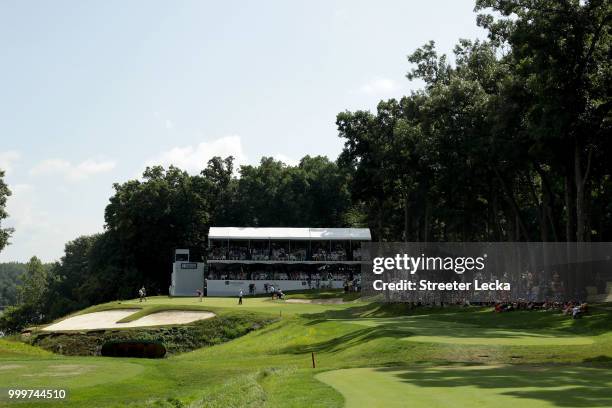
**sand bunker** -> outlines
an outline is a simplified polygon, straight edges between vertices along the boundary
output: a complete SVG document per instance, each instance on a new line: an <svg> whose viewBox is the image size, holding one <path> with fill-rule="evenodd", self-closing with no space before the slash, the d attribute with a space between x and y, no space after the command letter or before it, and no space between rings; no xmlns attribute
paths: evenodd
<svg viewBox="0 0 612 408"><path fill-rule="evenodd" d="M331 298L327 299L288 299L284 302L288 303L307 304L339 304L344 303L342 298Z"/></svg>
<svg viewBox="0 0 612 408"><path fill-rule="evenodd" d="M119 327L132 327L149 326L175 324L184 324L199 320L208 319L214 317L214 313L198 311L163 311L144 316L144 317L128 323L121 323Z"/></svg>
<svg viewBox="0 0 612 408"><path fill-rule="evenodd" d="M164 325L184 324L199 320L211 318L215 316L213 313L200 311L167 311L159 312L144 316L136 320L125 323L116 323L120 320L139 311L132 309L118 309L91 313L74 316L48 326L42 330L47 331L80 330L112 329Z"/></svg>

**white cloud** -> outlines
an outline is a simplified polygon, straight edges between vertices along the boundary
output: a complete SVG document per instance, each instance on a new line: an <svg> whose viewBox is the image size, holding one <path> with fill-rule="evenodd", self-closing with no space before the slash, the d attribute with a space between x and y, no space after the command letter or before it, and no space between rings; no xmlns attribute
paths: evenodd
<svg viewBox="0 0 612 408"><path fill-rule="evenodd" d="M12 169L12 165L15 161L19 160L21 156L18 151L10 150L8 151L0 152L0 170L4 170L6 174L9 174Z"/></svg>
<svg viewBox="0 0 612 408"><path fill-rule="evenodd" d="M173 123L170 119L166 119L165 121L165 125L166 129L170 130L174 128L174 124Z"/></svg>
<svg viewBox="0 0 612 408"><path fill-rule="evenodd" d="M281 153L277 153L272 156L277 160L282 162L290 166L295 166L299 165L299 160L292 158Z"/></svg>
<svg viewBox="0 0 612 408"><path fill-rule="evenodd" d="M71 190L72 195L59 194L45 186L26 184L9 184L12 194L7 200L7 211L9 215L4 226L13 227L15 231L9 240L10 244L0 252L0 262L17 261L26 261L34 254L46 262L57 260L62 254L65 243L81 235L94 233L102 230L101 209L85 205L87 215L82 214L79 207L83 207L82 188Z"/></svg>
<svg viewBox="0 0 612 408"><path fill-rule="evenodd" d="M208 142L202 142L196 145L191 145L180 147L174 147L161 153L145 162L145 166L161 165L165 167L172 165L193 174L198 173L205 168L207 163L212 157L217 156L224 158L230 155L234 157L234 166L236 169L241 165L246 163L246 156L239 136L228 136Z"/></svg>
<svg viewBox="0 0 612 408"><path fill-rule="evenodd" d="M30 170L30 174L35 176L42 175L60 175L69 181L80 181L88 179L92 175L108 172L114 169L116 165L115 161L89 159L77 164L72 164L71 162L61 159L47 159L39 163Z"/></svg>
<svg viewBox="0 0 612 408"><path fill-rule="evenodd" d="M7 225L16 228L17 231L29 231L29 229L38 226L43 226L47 224L46 213L36 210L33 203L36 201L36 198L33 186L29 184L10 184L9 188L13 194L7 199L7 212L10 216L7 220Z"/></svg>
<svg viewBox="0 0 612 408"><path fill-rule="evenodd" d="M400 84L396 81L392 79L378 77L371 80L364 84L359 88L360 92L370 95L383 95L392 93L397 91L401 88Z"/></svg>

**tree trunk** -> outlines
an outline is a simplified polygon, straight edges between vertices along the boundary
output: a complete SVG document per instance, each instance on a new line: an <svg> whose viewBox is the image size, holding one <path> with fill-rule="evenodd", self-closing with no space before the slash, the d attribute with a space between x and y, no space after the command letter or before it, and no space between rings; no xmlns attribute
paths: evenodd
<svg viewBox="0 0 612 408"><path fill-rule="evenodd" d="M587 224L586 217L586 205L585 201L587 196L587 183L590 170L592 155L592 150L590 150L587 159L586 168L583 173L581 151L578 141L576 139L574 146L574 171L576 191L576 242L584 242L587 233L586 224Z"/></svg>
<svg viewBox="0 0 612 408"><path fill-rule="evenodd" d="M409 194L407 193L405 194L404 207L404 230L403 234L404 242L408 242L409 226L409 209L408 211L409 203Z"/></svg>
<svg viewBox="0 0 612 408"><path fill-rule="evenodd" d="M500 221L499 217L498 194L497 189L492 185L493 194L492 192L492 207L493 217L494 237L494 241L499 242L503 241L503 232Z"/></svg>
<svg viewBox="0 0 612 408"><path fill-rule="evenodd" d="M423 229L423 242L428 242L429 237L428 232L429 234L429 228L430 208L427 198L425 200L424 218Z"/></svg>
<svg viewBox="0 0 612 408"><path fill-rule="evenodd" d="M565 239L569 242L574 241L576 236L576 232L575 225L576 227L575 216L576 218L575 201L576 195L574 190L575 186L571 179L572 175L570 174L566 174L565 179L565 200L566 222L566 235Z"/></svg>
<svg viewBox="0 0 612 408"><path fill-rule="evenodd" d="M559 229L558 219L555 215L555 207L556 195L553 191L547 173L540 167L539 163L534 163L534 168L540 177L543 200L542 204L543 204L546 216L550 224L553 241L559 241L559 235L560 227Z"/></svg>
<svg viewBox="0 0 612 408"><path fill-rule="evenodd" d="M548 230L548 226L546 214L546 210L543 203L538 196L538 193L534 184L533 180L529 171L527 171L525 176L527 185L529 186L529 191L535 206L539 224L541 241L545 242L549 241Z"/></svg>
<svg viewBox="0 0 612 408"><path fill-rule="evenodd" d="M499 173L495 167L493 167L496 177L499 181L502 188L506 195L507 199L514 214L516 223L520 232L524 235L526 241L530 241L530 237L527 229L525 224L522 219L519 207L515 199L513 192L509 189L504 180ZM518 236L517 240L520 240L520 236Z"/></svg>

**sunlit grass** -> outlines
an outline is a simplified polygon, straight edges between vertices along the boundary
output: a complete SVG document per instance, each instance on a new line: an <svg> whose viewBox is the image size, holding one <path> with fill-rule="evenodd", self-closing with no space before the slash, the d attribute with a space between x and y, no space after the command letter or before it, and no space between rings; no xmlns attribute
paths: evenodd
<svg viewBox="0 0 612 408"><path fill-rule="evenodd" d="M182 406L341 407L349 395L359 395L369 381L387 383L389 393L434 393L453 396L453 400L489 402L499 398L500 404L531 406L568 406L552 392L559 386L562 395L569 394L565 389L570 384L560 381L568 376L578 378L578 389L565 399L580 406L592 394L593 406L611 406L612 402L600 388L607 385L612 364L612 309L594 308L589 316L576 320L551 312L519 312L496 314L485 308L456 308L407 310L401 307L359 302L344 304L289 304L264 298L247 298L241 307L235 298L190 298L151 297L146 303L133 300L99 305L86 311L131 307L141 308L143 314L168 309L209 310L221 316L233 311L242 310L277 318L277 322L226 343L156 360L57 356L20 343L0 341L0 384L6 386L68 388L70 397L64 406ZM329 371L359 368L351 372L356 389L336 384L332 380L321 382L316 375ZM442 406L442 401L414 398L409 406ZM473 373L452 368L467 365L489 367ZM487 381L488 373L495 373L499 381ZM316 368L312 369L312 352L315 356ZM503 378L516 384L508 387ZM529 382L519 382L523 375Z"/></svg>

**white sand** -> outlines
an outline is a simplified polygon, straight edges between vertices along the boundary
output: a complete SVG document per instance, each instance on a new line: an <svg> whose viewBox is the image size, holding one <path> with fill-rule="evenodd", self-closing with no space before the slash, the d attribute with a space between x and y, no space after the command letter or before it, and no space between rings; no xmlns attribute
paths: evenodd
<svg viewBox="0 0 612 408"><path fill-rule="evenodd" d="M196 311L166 311L150 314L133 321L125 323L116 323L120 320L137 312L137 309L119 309L90 313L74 316L48 326L42 330L47 331L80 330L110 329L163 325L184 324L199 320L211 318L215 316L213 313Z"/></svg>
<svg viewBox="0 0 612 408"><path fill-rule="evenodd" d="M117 324L117 327L134 327L149 326L175 324L184 324L199 320L208 319L214 317L214 313L198 311L175 311L169 310L150 314L128 323L123 323Z"/></svg>

